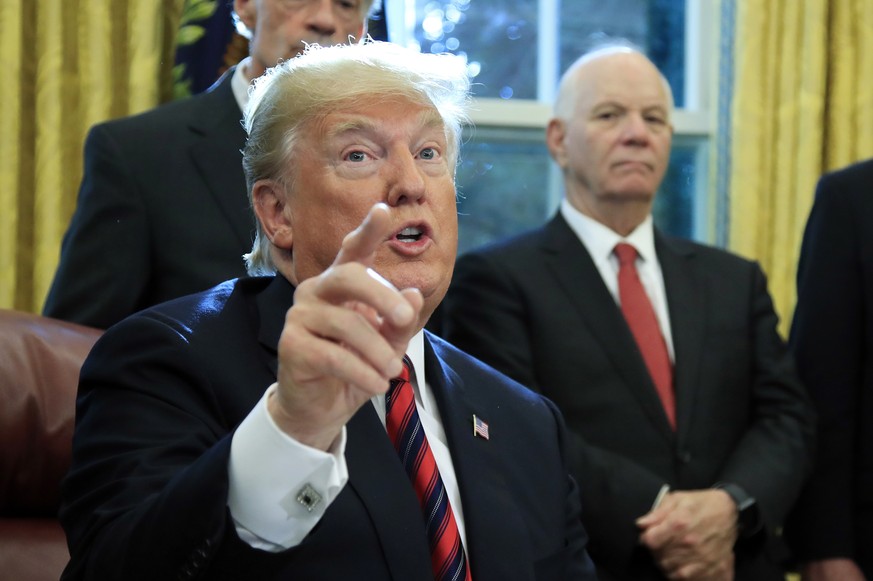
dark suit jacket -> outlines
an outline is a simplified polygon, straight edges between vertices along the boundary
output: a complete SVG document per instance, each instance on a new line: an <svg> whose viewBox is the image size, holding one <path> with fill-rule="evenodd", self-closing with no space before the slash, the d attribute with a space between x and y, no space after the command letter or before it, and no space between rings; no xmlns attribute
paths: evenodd
<svg viewBox="0 0 873 581"><path fill-rule="evenodd" d="M458 261L453 282L443 308L444 333L448 340L555 401L576 438L578 469L587 475L582 484L584 522L591 537L590 554L605 578L646 579L660 577L648 552L640 547L634 519L648 512L661 485L666 482L674 489L700 489L727 482L738 484L756 498L771 530L781 522L796 495L810 463L811 411L776 328L777 321L761 270L755 264L716 249L656 234L656 248L664 277L675 350L675 383L678 429L673 433L628 326L587 251L560 214L542 228L509 241L465 255ZM744 574L752 558L739 551L738 578L766 578L766 564L755 564L757 577Z"/></svg>
<svg viewBox="0 0 873 581"><path fill-rule="evenodd" d="M240 123L242 115L231 90L231 70L208 92L137 115L96 125L91 130L85 144L84 171L77 206L62 245L60 261L43 310L44 315L105 329L128 315L153 304L206 289L222 281L246 274L242 254L251 250L255 229L241 164L245 133Z"/></svg>
<svg viewBox="0 0 873 581"><path fill-rule="evenodd" d="M798 272L798 299L789 342L796 357L799 373L810 391L819 413L819 435L815 470L801 498L788 531L797 555L804 560L843 557L853 558L861 564L867 577L873 579L873 159L822 177L818 185L815 202L804 235Z"/></svg>
<svg viewBox="0 0 873 581"><path fill-rule="evenodd" d="M349 423L346 454L350 480L313 531L298 547L275 554L253 549L238 539L227 509L227 464L232 433L276 377L278 340L294 288L282 278L253 278L227 282L209 291L149 309L109 329L82 367L72 468L65 484L61 519L68 535L72 558L64 579L173 579L188 576L205 579L355 579L409 581L433 579L423 518L415 493L372 405L366 403ZM563 420L553 403L528 391L434 336L425 340L426 373L436 398L459 481L473 578L478 581L514 579L592 579L594 570L585 551L586 537L580 521L578 492L565 461ZM472 435L472 413L489 423L490 441Z"/></svg>

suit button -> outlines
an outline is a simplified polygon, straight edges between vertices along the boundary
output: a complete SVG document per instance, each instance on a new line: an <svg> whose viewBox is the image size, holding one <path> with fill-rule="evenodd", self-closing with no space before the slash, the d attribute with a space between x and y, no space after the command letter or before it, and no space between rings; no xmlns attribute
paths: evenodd
<svg viewBox="0 0 873 581"><path fill-rule="evenodd" d="M687 464L691 462L692 456L689 451L678 451L677 458L681 464Z"/></svg>

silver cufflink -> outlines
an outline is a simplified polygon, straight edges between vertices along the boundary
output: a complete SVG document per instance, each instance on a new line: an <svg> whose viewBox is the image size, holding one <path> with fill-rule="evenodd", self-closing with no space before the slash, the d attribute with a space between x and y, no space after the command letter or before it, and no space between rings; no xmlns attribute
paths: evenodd
<svg viewBox="0 0 873 581"><path fill-rule="evenodd" d="M297 495L296 500L310 512L321 502L322 496L307 482L300 490Z"/></svg>

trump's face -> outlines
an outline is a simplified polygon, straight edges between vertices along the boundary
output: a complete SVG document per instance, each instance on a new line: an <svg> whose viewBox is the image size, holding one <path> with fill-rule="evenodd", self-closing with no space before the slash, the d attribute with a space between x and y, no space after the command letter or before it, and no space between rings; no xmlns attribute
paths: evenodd
<svg viewBox="0 0 873 581"><path fill-rule="evenodd" d="M383 202L390 207L394 226L391 233L376 252L372 268L398 288L419 288L425 299L425 310L429 314L443 298L451 278L457 247L457 220L453 165L450 159L444 124L435 108L400 99L375 98L338 109L303 126L294 152L286 209L291 232L292 279L295 283L320 273L331 265L345 236L358 226L375 203Z"/></svg>

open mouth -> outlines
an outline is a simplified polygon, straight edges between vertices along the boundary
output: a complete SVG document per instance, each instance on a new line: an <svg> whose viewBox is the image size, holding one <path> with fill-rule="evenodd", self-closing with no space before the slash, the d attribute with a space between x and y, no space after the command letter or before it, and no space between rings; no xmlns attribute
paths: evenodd
<svg viewBox="0 0 873 581"><path fill-rule="evenodd" d="M423 237L424 233L422 228L417 226L412 226L402 229L396 236L397 240L404 243L411 243L418 242Z"/></svg>

